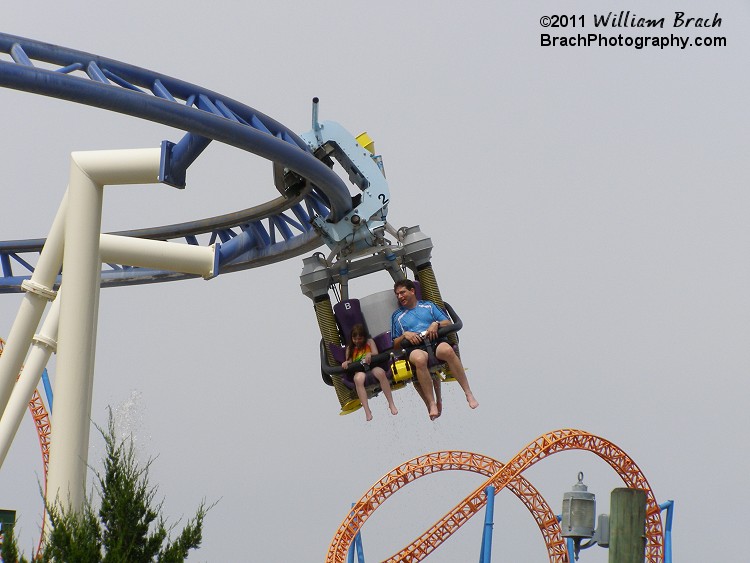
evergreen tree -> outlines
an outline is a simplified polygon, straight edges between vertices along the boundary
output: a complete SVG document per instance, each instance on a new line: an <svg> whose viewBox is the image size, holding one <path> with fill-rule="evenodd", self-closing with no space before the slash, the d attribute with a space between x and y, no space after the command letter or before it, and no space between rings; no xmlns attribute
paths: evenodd
<svg viewBox="0 0 750 563"><path fill-rule="evenodd" d="M4 563L29 563L24 557L19 558L19 554L17 544L13 533L14 527L9 527L7 528L3 528L2 532L2 541L0 547L0 560Z"/></svg>
<svg viewBox="0 0 750 563"><path fill-rule="evenodd" d="M104 439L106 452L103 462L103 473L95 472L96 491L100 501L98 513L88 497L82 510L76 511L62 506L59 500L46 506L49 516L51 530L45 541L39 560L44 562L87 563L176 563L185 561L190 550L199 548L202 541L203 519L210 508L203 503L174 540L170 536L176 524L169 527L161 514L163 502L156 502L157 487L149 485L149 469L152 459L142 465L137 461L132 439L117 440L111 409L107 431L97 426Z"/></svg>

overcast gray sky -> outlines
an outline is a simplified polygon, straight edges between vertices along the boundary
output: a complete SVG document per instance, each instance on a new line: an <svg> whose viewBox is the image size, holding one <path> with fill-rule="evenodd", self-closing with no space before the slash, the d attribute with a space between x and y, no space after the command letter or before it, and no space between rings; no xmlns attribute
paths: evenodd
<svg viewBox="0 0 750 563"><path fill-rule="evenodd" d="M151 472L171 520L189 517L202 499L219 502L207 517L204 545L189 561L320 561L348 509L381 475L415 455L443 449L465 449L506 461L541 433L571 426L615 442L639 464L659 502L675 499L674 553L681 562L742 561L741 537L746 526L749 411L750 264L748 71L750 7L746 1L681 2L688 17L722 18L721 28L674 29L672 2L481 2L324 2L320 3L152 2L103 3L79 0L47 6L28 4L2 14L2 31L99 54L205 86L250 105L302 133L310 128L310 98L321 97L321 119L336 120L353 133L368 130L384 160L391 191L390 222L397 226L419 224L435 243L433 262L442 292L463 318L462 355L481 408L470 412L457 386L447 388L443 418L431 423L411 387L394 394L401 414L392 418L382 396L372 402L375 419L367 424L361 412L341 418L333 390L321 383L318 364L318 331L311 303L298 289L302 258L218 278L102 291L92 419L105 424L107 406L114 408L123 429L133 431L142 459L157 455ZM45 236L67 183L69 154L73 150L155 147L181 132L88 107L0 89L1 240ZM112 230L168 224L246 208L275 197L270 164L260 158L213 144L190 170L184 192L162 186L106 188L103 229ZM379 561L407 544L482 482L474 475L438 475L420 480L389 500L363 528L367 561ZM41 465L32 419L27 418L0 474L0 506L18 510L23 548L36 541L42 506L36 491ZM608 512L610 489L622 485L612 470L592 453L574 452L554 455L525 473L556 511L581 470L601 512ZM585 31L627 38L656 35L727 37L725 48L541 47L540 34L576 35L579 30L541 28L542 15L585 15ZM493 553L495 561L544 561L544 543L532 518L507 490L497 496ZM477 559L482 527L479 516L428 559L438 563ZM593 16L612 10L667 20L664 30L593 29ZM20 302L19 295L0 296L0 336L7 336ZM390 286L388 275L361 283L362 293ZM596 547L582 554L583 562L606 562L607 552ZM89 461L96 463L103 448L95 440Z"/></svg>

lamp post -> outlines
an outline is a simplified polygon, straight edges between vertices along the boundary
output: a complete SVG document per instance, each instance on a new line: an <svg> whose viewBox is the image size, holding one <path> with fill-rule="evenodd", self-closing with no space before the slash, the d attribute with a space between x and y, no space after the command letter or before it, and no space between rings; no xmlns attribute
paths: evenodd
<svg viewBox="0 0 750 563"><path fill-rule="evenodd" d="M578 481L569 492L564 492L561 519L562 536L568 540L568 548L577 562L581 550L596 545L609 549L609 563L643 563L645 555L646 492L640 489L620 488L612 490L610 507L611 515L603 514L599 515L596 529L594 525L596 518L596 505L595 496L583 482L583 472L578 472Z"/></svg>
<svg viewBox="0 0 750 563"><path fill-rule="evenodd" d="M562 535L573 542L575 560L578 560L580 549L589 547L595 543L592 539L595 532L596 504L594 494L589 492L587 487L583 482L583 472L578 472L578 482L574 484L571 491L564 493L561 520ZM585 539L589 539L590 541L582 546L581 542Z"/></svg>

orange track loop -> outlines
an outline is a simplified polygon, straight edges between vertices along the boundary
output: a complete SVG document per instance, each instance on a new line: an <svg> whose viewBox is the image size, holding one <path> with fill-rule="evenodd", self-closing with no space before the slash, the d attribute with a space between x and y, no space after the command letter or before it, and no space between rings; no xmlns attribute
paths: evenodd
<svg viewBox="0 0 750 563"><path fill-rule="evenodd" d="M345 561L349 545L366 518L387 498L402 487L423 476L445 470L460 470L469 471L491 477L503 468L503 464L495 459L479 454L461 451L443 451L417 457L392 470L367 492L353 508L352 513L344 522L338 532L343 532L344 549L342 553L333 551L334 543L330 546L327 561ZM568 563L568 554L558 521L554 513L539 492L523 476L518 476L506 485L524 504L537 522L545 542L551 563ZM388 559L400 561L414 561L409 554L400 554L401 559ZM358 512L361 507L370 508L365 512ZM359 527L352 528L355 521L359 523Z"/></svg>
<svg viewBox="0 0 750 563"><path fill-rule="evenodd" d="M415 458L391 471L372 487L353 508L334 536L326 558L327 563L343 563L352 540L366 519L389 496L403 486L423 475L447 469L461 469L487 474L494 471L489 479L468 496L457 506L412 543L389 558L388 562L408 562L421 561L481 509L486 501L484 489L492 484L498 493L503 487L518 487L522 472L540 460L558 452L577 449L590 451L605 460L618 474L627 486L644 490L647 497L646 522L646 561L653 563L663 562L664 552L661 518L659 507L644 475L630 457L609 441L580 430L562 429L542 435L527 446L505 465L485 456L463 452L439 452ZM551 549L558 546L555 536L544 534L551 562L567 562L567 552L559 553ZM464 456L462 462L448 462L453 454ZM537 519L541 529L547 530L546 522ZM537 497L543 501L535 491L532 495L536 503Z"/></svg>

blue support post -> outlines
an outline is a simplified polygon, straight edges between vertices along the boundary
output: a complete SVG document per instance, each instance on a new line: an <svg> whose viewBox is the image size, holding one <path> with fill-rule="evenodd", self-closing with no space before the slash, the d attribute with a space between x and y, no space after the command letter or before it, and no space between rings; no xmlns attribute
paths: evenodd
<svg viewBox="0 0 750 563"><path fill-rule="evenodd" d="M572 563L578 559L575 553L575 542L573 538L568 537L566 540L566 545L568 553L568 558L570 563Z"/></svg>
<svg viewBox="0 0 750 563"><path fill-rule="evenodd" d="M363 547L361 537L361 533L358 531L348 551L347 558L347 563L354 563L355 550L357 554L357 563L365 563ZM352 507L355 506L353 502Z"/></svg>
<svg viewBox="0 0 750 563"><path fill-rule="evenodd" d="M160 181L173 187L184 189L186 185L186 172L188 167L192 164L211 142L211 139L191 133L188 133L176 144L166 140L162 142L161 149L161 159L159 177Z"/></svg>
<svg viewBox="0 0 750 563"><path fill-rule="evenodd" d="M494 507L495 487L491 485L485 489L486 499L486 506L485 519L479 563L491 563L492 534L494 525L493 521L494 517Z"/></svg>
<svg viewBox="0 0 750 563"><path fill-rule="evenodd" d="M660 510L662 511L666 510L667 514L664 535L664 563L672 563L672 543L671 538L672 522L674 506L674 500L670 500L659 505Z"/></svg>
<svg viewBox="0 0 750 563"><path fill-rule="evenodd" d="M46 367L42 373L42 379L45 392L47 399L49 405L50 413L52 412L53 404L53 393L48 374Z"/></svg>
<svg viewBox="0 0 750 563"><path fill-rule="evenodd" d="M568 554L568 559L570 563L571 563L577 560L575 556L575 543L573 539L569 537L565 539L566 541L566 547ZM559 523L563 520L561 515L556 515L557 522Z"/></svg>
<svg viewBox="0 0 750 563"><path fill-rule="evenodd" d="M363 547L361 538L361 534L362 533L358 532L354 540L354 544L356 547L358 559L358 563L365 563Z"/></svg>

